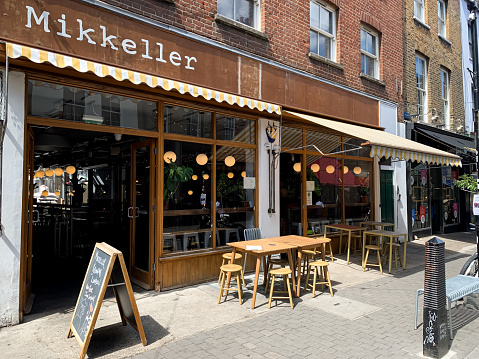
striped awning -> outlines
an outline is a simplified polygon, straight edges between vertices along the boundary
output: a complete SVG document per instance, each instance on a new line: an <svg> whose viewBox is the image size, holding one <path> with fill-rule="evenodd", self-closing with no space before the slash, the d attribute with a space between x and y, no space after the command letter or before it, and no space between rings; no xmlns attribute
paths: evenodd
<svg viewBox="0 0 479 359"><path fill-rule="evenodd" d="M205 88L181 82L150 75L116 67L102 64L56 53L11 43L6 43L6 53L8 57L13 58L25 57L36 63L42 63L47 62L59 68L64 68L69 67L83 73L91 72L100 77L110 76L119 81L127 80L135 84L145 84L153 88L160 87L167 91L176 90L182 94L187 93L194 97L200 96L208 100L212 99L220 103L225 102L231 105L235 105L272 113L281 114L281 106L240 96Z"/></svg>
<svg viewBox="0 0 479 359"><path fill-rule="evenodd" d="M462 166L461 157L429 146L394 135L383 131L321 118L293 112L285 111L284 113L290 114L327 128L341 134L366 141L362 146L371 146L370 157L378 156L380 158L390 158L394 160L407 160L440 165Z"/></svg>

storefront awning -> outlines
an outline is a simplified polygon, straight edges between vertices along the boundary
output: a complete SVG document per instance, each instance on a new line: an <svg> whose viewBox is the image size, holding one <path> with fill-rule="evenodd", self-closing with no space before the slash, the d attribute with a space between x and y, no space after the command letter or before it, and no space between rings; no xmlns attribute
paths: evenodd
<svg viewBox="0 0 479 359"><path fill-rule="evenodd" d="M145 84L153 88L160 87L167 91L176 90L182 94L188 93L194 97L200 96L208 100L212 99L220 103L225 102L231 105L237 105L241 107L247 107L271 113L281 114L281 106L240 96L201 87L177 81L170 80L163 78L103 64L51 52L11 43L6 43L6 53L8 57L13 58L25 57L36 63L42 63L47 62L59 68L69 67L83 73L91 72L100 77L110 76L119 81L127 80L135 84Z"/></svg>
<svg viewBox="0 0 479 359"><path fill-rule="evenodd" d="M370 157L378 156L380 159L382 157L401 160L408 160L420 162L426 162L432 164L458 166L462 166L461 159L459 156L435 149L429 146L400 137L383 131L321 118L303 114L288 111L284 111L285 114L290 114L327 128L340 134L366 141L362 146L371 146Z"/></svg>
<svg viewBox="0 0 479 359"><path fill-rule="evenodd" d="M474 139L463 135L451 134L443 130L432 128L426 128L427 125L421 125L415 124L414 130L434 140L439 142L448 147L454 150L459 155L463 155L474 156L475 152L475 143Z"/></svg>

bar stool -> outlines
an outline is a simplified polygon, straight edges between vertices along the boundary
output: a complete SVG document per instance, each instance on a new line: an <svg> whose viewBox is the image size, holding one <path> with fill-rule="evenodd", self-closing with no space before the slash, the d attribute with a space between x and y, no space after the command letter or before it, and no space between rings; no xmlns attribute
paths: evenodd
<svg viewBox="0 0 479 359"><path fill-rule="evenodd" d="M168 234L164 233L163 236L163 251L166 252L164 251L174 252L175 250L175 244L176 236L172 234Z"/></svg>
<svg viewBox="0 0 479 359"><path fill-rule="evenodd" d="M231 259L232 253L226 253L222 255L222 259L223 258L221 267L225 265L230 263ZM235 258L233 262L236 262L237 260L241 261L242 257L242 255L238 253L235 253ZM241 269L241 277L243 285L245 286L244 276L243 271L243 266ZM219 276L218 283L220 283L224 274L223 271L220 270L220 274Z"/></svg>
<svg viewBox="0 0 479 359"><path fill-rule="evenodd" d="M183 234L183 250L185 250L188 248L188 244L191 249L195 247L199 250L200 246L199 236L198 232L193 232L191 233L187 233Z"/></svg>
<svg viewBox="0 0 479 359"><path fill-rule="evenodd" d="M307 276L304 287L305 292L309 288L307 287L312 287L313 289L312 297L314 298L315 294L315 289L317 284L322 284L321 290L324 290L325 283L329 288L331 296L333 296L332 286L330 280L329 272L328 269L329 263L324 261L315 261L309 263L307 272ZM314 270L313 284L309 284L309 279L311 268L312 266ZM319 274L321 277L321 281L317 283L317 277ZM318 268L320 268L320 273L318 273Z"/></svg>
<svg viewBox="0 0 479 359"><path fill-rule="evenodd" d="M392 247L392 251L394 258L396 271L398 268L398 259L399 261L400 266L402 266L402 262L401 258L400 249L401 245L397 243L392 243L393 249ZM390 244L391 243L388 242L384 243L383 261L387 262L389 258L389 254L390 250L389 248Z"/></svg>
<svg viewBox="0 0 479 359"><path fill-rule="evenodd" d="M377 245L367 245L366 244L365 249L367 249L365 258L363 264L363 270L364 272L367 265L374 266L379 266L381 273L383 273L382 269L380 251L381 251L381 247ZM369 262L368 264L368 260L369 252L370 250L374 250L378 252L377 253L378 262Z"/></svg>
<svg viewBox="0 0 479 359"><path fill-rule="evenodd" d="M323 244L325 252L325 256L330 256L332 263L334 260L333 253L331 243L331 239L326 237L323 237L323 240L326 240L326 243ZM326 248L329 246L329 254Z"/></svg>
<svg viewBox="0 0 479 359"><path fill-rule="evenodd" d="M301 271L301 275L304 276L308 265L310 261L314 261L321 253L321 251L316 250L316 248L312 249L314 250L302 250L302 255L303 255L302 259L303 261Z"/></svg>
<svg viewBox="0 0 479 359"><path fill-rule="evenodd" d="M271 308L272 299L287 299L289 298L291 309L293 309L293 304L290 286L289 278L288 276L292 274L292 270L289 268L276 268L270 270L268 275L268 277L270 273L272 277L270 286L271 284L269 299L268 309ZM276 276L283 276L283 282L288 290L280 291L275 292L282 293L288 293L288 297L280 296L273 296L274 288L274 282Z"/></svg>
<svg viewBox="0 0 479 359"><path fill-rule="evenodd" d="M267 261L267 274L268 272L265 290L265 293L267 293L270 280L271 276L271 271L275 269L273 266L279 266L282 268L284 268L289 264L288 261L280 258L273 258L269 257Z"/></svg>
<svg viewBox="0 0 479 359"><path fill-rule="evenodd" d="M218 299L218 304L220 304L221 299L223 295L223 291L226 290L225 299L229 291L237 291L238 293L240 305L242 305L242 287L240 277L241 272L242 274L242 266L237 264L225 264L220 267L222 280L221 283L220 291ZM228 273L231 273L231 277L235 276L236 282L236 288L228 287L230 288L224 288L226 278ZM230 283L231 285L231 280Z"/></svg>

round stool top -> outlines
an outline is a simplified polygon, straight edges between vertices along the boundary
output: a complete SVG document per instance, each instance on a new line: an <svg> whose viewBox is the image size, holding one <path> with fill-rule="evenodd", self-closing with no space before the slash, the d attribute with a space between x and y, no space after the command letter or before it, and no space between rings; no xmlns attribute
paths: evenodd
<svg viewBox="0 0 479 359"><path fill-rule="evenodd" d="M365 248L367 249L376 250L380 250L381 248L377 245L366 245Z"/></svg>
<svg viewBox="0 0 479 359"><path fill-rule="evenodd" d="M225 259L226 259L230 260L232 255L232 253L226 253L221 256ZM235 253L235 260L243 258L242 257L242 255L238 253Z"/></svg>
<svg viewBox="0 0 479 359"><path fill-rule="evenodd" d="M321 260L319 261L314 261L309 263L309 265L315 267L319 267L328 266L329 264L329 263L325 261L321 261Z"/></svg>
<svg viewBox="0 0 479 359"><path fill-rule="evenodd" d="M321 253L320 251L308 250L303 250L302 253L309 256L316 255Z"/></svg>
<svg viewBox="0 0 479 359"><path fill-rule="evenodd" d="M235 264L225 264L220 267L221 271L228 272L235 272L240 271L242 270L242 266Z"/></svg>
<svg viewBox="0 0 479 359"><path fill-rule="evenodd" d="M289 268L275 268L277 269L272 269L268 272L272 275L287 275L292 273L291 269Z"/></svg>
<svg viewBox="0 0 479 359"><path fill-rule="evenodd" d="M331 239L327 237L325 237L321 238L327 242L331 242Z"/></svg>

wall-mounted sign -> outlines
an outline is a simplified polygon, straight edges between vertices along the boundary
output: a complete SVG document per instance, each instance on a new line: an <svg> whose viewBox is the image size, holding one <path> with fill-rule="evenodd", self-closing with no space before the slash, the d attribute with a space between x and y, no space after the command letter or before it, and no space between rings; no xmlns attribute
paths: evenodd
<svg viewBox="0 0 479 359"><path fill-rule="evenodd" d="M245 190L250 189L255 189L256 184L256 180L255 177L244 177L243 180L243 186Z"/></svg>
<svg viewBox="0 0 479 359"><path fill-rule="evenodd" d="M278 132L277 126L276 126L274 122L273 122L272 126L268 121L268 125L266 128L266 133L268 140L270 143L274 143L276 139Z"/></svg>
<svg viewBox="0 0 479 359"><path fill-rule="evenodd" d="M425 169L421 169L421 182L423 186L426 185L427 181L427 170Z"/></svg>
<svg viewBox="0 0 479 359"><path fill-rule="evenodd" d="M479 215L479 194L474 194L473 201L473 214L475 215Z"/></svg>
<svg viewBox="0 0 479 359"><path fill-rule="evenodd" d="M315 182L313 181L306 181L306 191L309 192L313 192L315 189Z"/></svg>
<svg viewBox="0 0 479 359"><path fill-rule="evenodd" d="M455 185L457 178L457 172L456 170L452 170L451 173L452 177L451 175L452 179L452 184Z"/></svg>
<svg viewBox="0 0 479 359"><path fill-rule="evenodd" d="M308 191L309 192L306 192L307 205L312 205L312 192Z"/></svg>
<svg viewBox="0 0 479 359"><path fill-rule="evenodd" d="M420 219L422 224L425 224L426 220L426 207L424 206L420 206Z"/></svg>

